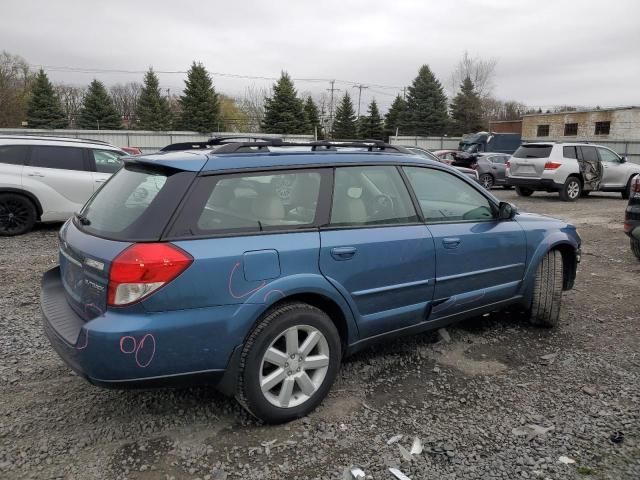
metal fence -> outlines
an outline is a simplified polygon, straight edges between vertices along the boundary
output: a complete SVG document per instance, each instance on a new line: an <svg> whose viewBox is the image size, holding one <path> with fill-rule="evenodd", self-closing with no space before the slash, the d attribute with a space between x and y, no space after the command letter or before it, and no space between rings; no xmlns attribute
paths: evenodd
<svg viewBox="0 0 640 480"><path fill-rule="evenodd" d="M448 136L436 137L404 136L390 136L390 143L398 145L412 145L417 146L431 150L457 149L462 137L446 137ZM604 140L597 139L587 142L608 147L617 152L621 155L626 156L628 160L634 163L640 164L640 140ZM539 140L523 140L523 142L532 141L541 141ZM546 141L556 141L550 139Z"/></svg>
<svg viewBox="0 0 640 480"><path fill-rule="evenodd" d="M210 134L199 134L195 132L175 131L166 131L162 132L133 130L78 130L60 129L56 130L38 129L18 129L0 128L0 135L35 135L58 136L87 139L103 141L116 146L138 147L145 153L155 152L169 144L183 142L196 142L205 141L213 136L224 135L258 135L266 137L276 137L294 141L309 141L315 138L311 135L284 135L229 132L214 132Z"/></svg>

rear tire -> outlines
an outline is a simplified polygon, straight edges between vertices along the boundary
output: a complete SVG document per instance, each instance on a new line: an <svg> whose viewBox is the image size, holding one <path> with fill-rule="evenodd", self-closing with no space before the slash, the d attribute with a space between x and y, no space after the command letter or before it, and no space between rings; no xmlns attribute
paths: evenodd
<svg viewBox="0 0 640 480"><path fill-rule="evenodd" d="M531 196L534 192L534 190L529 188L520 186L516 186L515 188L517 195L523 197L527 197Z"/></svg>
<svg viewBox="0 0 640 480"><path fill-rule="evenodd" d="M568 177L559 193L560 197L562 201L571 202L575 201L581 196L582 190L582 185L580 179L576 177L571 176Z"/></svg>
<svg viewBox="0 0 640 480"><path fill-rule="evenodd" d="M236 397L241 405L253 415L266 423L274 424L287 422L303 416L315 409L328 393L340 367L342 351L339 333L330 318L320 309L304 303L297 302L282 305L267 313L250 334L242 350ZM311 340L315 341L311 350L305 347Z"/></svg>
<svg viewBox="0 0 640 480"><path fill-rule="evenodd" d="M32 201L23 195L12 193L2 193L0 196L0 236L14 236L26 233L32 229L37 219L37 211L35 206Z"/></svg>
<svg viewBox="0 0 640 480"><path fill-rule="evenodd" d="M634 239L636 238L631 238L630 240L630 244L632 252L639 261L640 259L640 240Z"/></svg>
<svg viewBox="0 0 640 480"><path fill-rule="evenodd" d="M536 272L533 294L529 310L529 321L535 325L549 328L554 327L559 323L559 318L561 306L563 281L563 264L561 252L558 250L550 250L542 259Z"/></svg>
<svg viewBox="0 0 640 480"><path fill-rule="evenodd" d="M494 185L494 180L491 174L482 174L479 179L481 184L484 188L488 190L492 188Z"/></svg>

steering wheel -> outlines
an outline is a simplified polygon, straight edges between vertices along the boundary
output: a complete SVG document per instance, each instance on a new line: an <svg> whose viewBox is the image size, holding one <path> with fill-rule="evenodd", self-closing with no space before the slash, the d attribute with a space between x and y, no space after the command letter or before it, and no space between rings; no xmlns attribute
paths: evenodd
<svg viewBox="0 0 640 480"><path fill-rule="evenodd" d="M373 217L378 217L382 213L393 213L394 209L394 205L393 201L391 197L385 194L379 194L374 197L375 210L373 213Z"/></svg>

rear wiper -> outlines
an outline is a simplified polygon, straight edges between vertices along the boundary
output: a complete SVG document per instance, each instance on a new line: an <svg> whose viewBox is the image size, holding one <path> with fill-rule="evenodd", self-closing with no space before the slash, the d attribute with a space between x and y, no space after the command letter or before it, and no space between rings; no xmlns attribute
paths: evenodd
<svg viewBox="0 0 640 480"><path fill-rule="evenodd" d="M76 219L80 222L80 224L87 226L91 224L91 221L85 216L78 212L75 212L74 215Z"/></svg>

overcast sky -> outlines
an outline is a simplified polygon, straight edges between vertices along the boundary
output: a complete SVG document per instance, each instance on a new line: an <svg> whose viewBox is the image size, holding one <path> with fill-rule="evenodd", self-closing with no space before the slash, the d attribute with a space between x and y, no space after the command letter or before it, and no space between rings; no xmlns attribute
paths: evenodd
<svg viewBox="0 0 640 480"><path fill-rule="evenodd" d="M468 0L434 1L416 0L376 1L236 0L232 1L152 0L50 1L2 0L0 11L0 48L22 56L33 66L140 71L152 66L159 71L185 71L193 60L203 62L210 72L275 78L283 68L295 79L342 79L375 86L363 92L363 103L373 96L386 108L400 90L392 88L410 84L421 64L428 64L446 87L451 73L466 49L473 56L497 59L494 94L497 98L518 100L531 106L570 105L598 105L603 106L640 104L640 0ZM109 84L142 80L142 74L61 72L45 67L52 79L82 86L95 77ZM240 95L248 85L269 86L271 81L213 76L218 92ZM177 93L183 87L184 74L161 73L161 86ZM299 91L321 95L329 85L327 81L299 81L295 81ZM358 93L350 84L337 83L336 87Z"/></svg>

